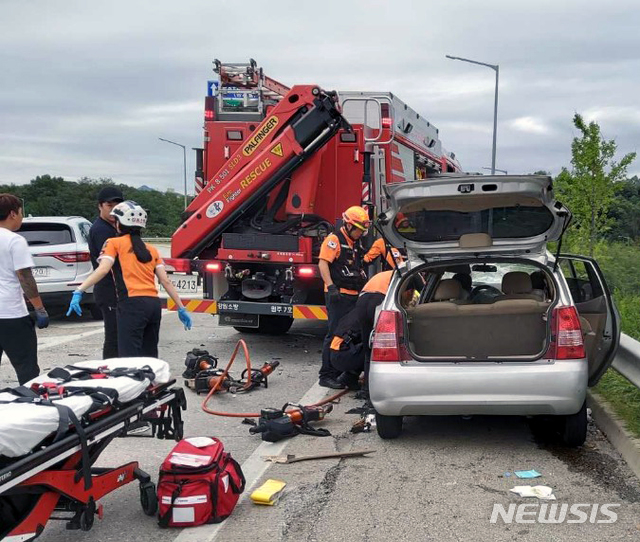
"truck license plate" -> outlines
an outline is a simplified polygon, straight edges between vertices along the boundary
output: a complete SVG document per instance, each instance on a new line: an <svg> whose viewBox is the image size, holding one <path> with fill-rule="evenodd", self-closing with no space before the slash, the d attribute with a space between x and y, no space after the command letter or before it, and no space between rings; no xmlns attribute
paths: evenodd
<svg viewBox="0 0 640 542"><path fill-rule="evenodd" d="M259 323L260 315L256 314L219 314L219 325L224 326L235 326L253 328L259 328Z"/></svg>
<svg viewBox="0 0 640 542"><path fill-rule="evenodd" d="M197 293L198 289L198 279L197 275L189 275L167 274L170 280L178 292L178 293L182 295L189 294L193 294ZM164 290L161 285L159 286Z"/></svg>

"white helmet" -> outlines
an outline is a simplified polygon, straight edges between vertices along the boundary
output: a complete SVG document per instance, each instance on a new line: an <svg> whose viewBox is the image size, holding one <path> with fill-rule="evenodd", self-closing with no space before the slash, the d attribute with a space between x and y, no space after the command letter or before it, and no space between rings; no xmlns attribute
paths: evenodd
<svg viewBox="0 0 640 542"><path fill-rule="evenodd" d="M110 214L118 220L120 224L124 226L145 228L147 220L147 213L141 206L134 201L130 200L126 200L118 204L112 209Z"/></svg>

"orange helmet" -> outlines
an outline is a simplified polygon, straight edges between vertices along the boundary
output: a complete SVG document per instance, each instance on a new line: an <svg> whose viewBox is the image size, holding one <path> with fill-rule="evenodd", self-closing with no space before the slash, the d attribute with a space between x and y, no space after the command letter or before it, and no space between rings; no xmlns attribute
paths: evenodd
<svg viewBox="0 0 640 542"><path fill-rule="evenodd" d="M370 225L370 221L368 213L363 207L359 206L352 206L343 213L342 218L345 224L351 224L361 230L366 231Z"/></svg>

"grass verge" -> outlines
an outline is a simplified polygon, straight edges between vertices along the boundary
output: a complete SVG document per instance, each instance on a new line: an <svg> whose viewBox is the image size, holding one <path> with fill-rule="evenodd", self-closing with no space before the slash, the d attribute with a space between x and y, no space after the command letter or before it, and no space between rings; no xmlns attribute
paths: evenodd
<svg viewBox="0 0 640 542"><path fill-rule="evenodd" d="M609 369L602 378L594 390L594 391L602 396L611 406L617 415L623 420L626 427L636 438L640 438L640 389L636 387L623 376L613 369Z"/></svg>

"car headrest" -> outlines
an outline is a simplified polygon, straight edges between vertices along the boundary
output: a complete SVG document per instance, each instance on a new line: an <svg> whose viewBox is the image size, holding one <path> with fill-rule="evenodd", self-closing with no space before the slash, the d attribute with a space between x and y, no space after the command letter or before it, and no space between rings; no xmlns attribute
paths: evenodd
<svg viewBox="0 0 640 542"><path fill-rule="evenodd" d="M460 283L456 280L452 279L443 279L439 284L435 292L434 297L434 301L440 301L457 300L461 299L462 295L462 287Z"/></svg>
<svg viewBox="0 0 640 542"><path fill-rule="evenodd" d="M546 287L546 283L545 276L544 272L540 271L536 271L530 274L533 289L544 290Z"/></svg>
<svg viewBox="0 0 640 542"><path fill-rule="evenodd" d="M452 278L457 281L462 285L463 289L470 292L472 289L472 278L470 274L462 273L456 273Z"/></svg>
<svg viewBox="0 0 640 542"><path fill-rule="evenodd" d="M530 294L532 290L532 283L530 275L525 272L515 271L517 272L510 272L505 274L502 280L502 290L505 295L520 294Z"/></svg>

